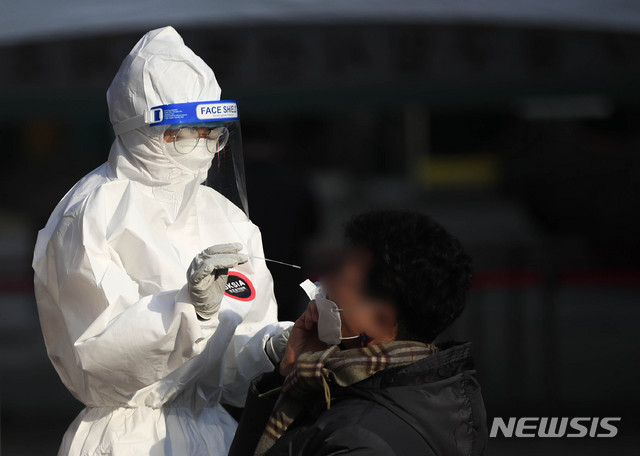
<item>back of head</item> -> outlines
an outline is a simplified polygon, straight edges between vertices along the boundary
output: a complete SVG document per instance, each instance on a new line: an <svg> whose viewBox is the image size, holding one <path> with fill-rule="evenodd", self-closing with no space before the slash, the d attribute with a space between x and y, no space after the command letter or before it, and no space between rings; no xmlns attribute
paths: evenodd
<svg viewBox="0 0 640 456"><path fill-rule="evenodd" d="M368 274L367 291L373 296L393 302L397 306L398 318L398 340L411 340L431 342L462 313L470 286L472 273L472 260L464 251L459 241L426 215L402 211L375 211L356 216L346 226L346 237L351 246L365 249L373 255L373 262Z"/></svg>

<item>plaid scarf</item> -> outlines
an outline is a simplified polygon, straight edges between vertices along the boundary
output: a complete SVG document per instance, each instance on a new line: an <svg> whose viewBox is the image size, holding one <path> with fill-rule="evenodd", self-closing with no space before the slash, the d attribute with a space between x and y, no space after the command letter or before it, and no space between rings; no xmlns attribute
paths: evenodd
<svg viewBox="0 0 640 456"><path fill-rule="evenodd" d="M255 450L254 456L260 456L267 452L284 433L305 405L306 401L313 398L318 392L323 391L327 407L329 410L331 398L330 385L334 384L344 387L357 383L384 369L408 365L436 353L437 349L434 345L407 341L394 341L355 349L342 350L336 345L323 351L300 354L293 371L286 377L283 387L263 394L265 395L280 391L280 395Z"/></svg>

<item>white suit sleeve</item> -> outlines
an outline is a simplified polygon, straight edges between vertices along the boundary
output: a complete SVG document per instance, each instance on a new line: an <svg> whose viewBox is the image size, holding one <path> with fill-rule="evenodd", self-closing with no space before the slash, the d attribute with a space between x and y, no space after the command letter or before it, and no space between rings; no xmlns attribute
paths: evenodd
<svg viewBox="0 0 640 456"><path fill-rule="evenodd" d="M237 407L243 407L250 381L255 377L274 368L273 364L267 355L264 347L269 338L280 333L285 329L293 325L293 322L278 322L277 315L277 305L273 290L273 282L266 265L262 272L268 276L268 280L261 280L265 287L258 291L263 294L259 305L254 305L242 322L236 329L225 354L225 361L222 402ZM251 252L259 252L259 256L263 256L261 234L252 236L250 246Z"/></svg>
<svg viewBox="0 0 640 456"><path fill-rule="evenodd" d="M101 233L89 232L100 227L100 223L87 225L87 220L68 216L63 218L47 247L47 290L60 310L68 338L73 345L77 365L86 376L97 378L113 386L113 390L125 400L137 390L162 378L202 351L203 331L184 288L141 297L137 285L127 274Z"/></svg>
<svg viewBox="0 0 640 456"><path fill-rule="evenodd" d="M240 325L229 346L225 358L225 369L222 402L237 407L244 407L248 387L252 379L262 373L270 371L275 367L264 350L264 345L269 338L278 334L290 326L292 322L280 322L265 326L253 335L241 333L245 331L251 331L251 327L247 328Z"/></svg>

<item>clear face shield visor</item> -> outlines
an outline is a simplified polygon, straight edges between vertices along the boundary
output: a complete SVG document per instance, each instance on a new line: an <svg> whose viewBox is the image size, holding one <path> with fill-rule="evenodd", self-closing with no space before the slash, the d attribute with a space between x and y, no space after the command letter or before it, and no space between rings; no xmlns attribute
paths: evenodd
<svg viewBox="0 0 640 456"><path fill-rule="evenodd" d="M211 150L216 150L212 163L208 171L207 178L203 184L210 187L230 200L248 216L249 212L247 198L240 121L239 119L232 121L225 121L220 125L214 126L213 137L209 136L206 141L211 144Z"/></svg>
<svg viewBox="0 0 640 456"><path fill-rule="evenodd" d="M248 215L248 208L245 179L240 124L237 103L231 100L222 100L162 105L152 108L142 115L113 126L117 135L141 124L162 128L164 145L169 156L179 164L188 164L188 169L208 172L203 184L213 189L228 199Z"/></svg>

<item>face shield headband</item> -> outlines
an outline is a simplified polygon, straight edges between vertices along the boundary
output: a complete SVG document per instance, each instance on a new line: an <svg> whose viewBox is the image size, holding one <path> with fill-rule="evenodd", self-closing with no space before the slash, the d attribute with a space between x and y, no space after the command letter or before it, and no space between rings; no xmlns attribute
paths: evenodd
<svg viewBox="0 0 640 456"><path fill-rule="evenodd" d="M169 104L157 106L145 111L140 115L124 120L113 125L115 134L119 135L146 125L153 126L169 125L190 124L205 122L216 122L235 121L239 120L238 114L238 110L236 101L230 100L221 100L217 101L211 101Z"/></svg>

